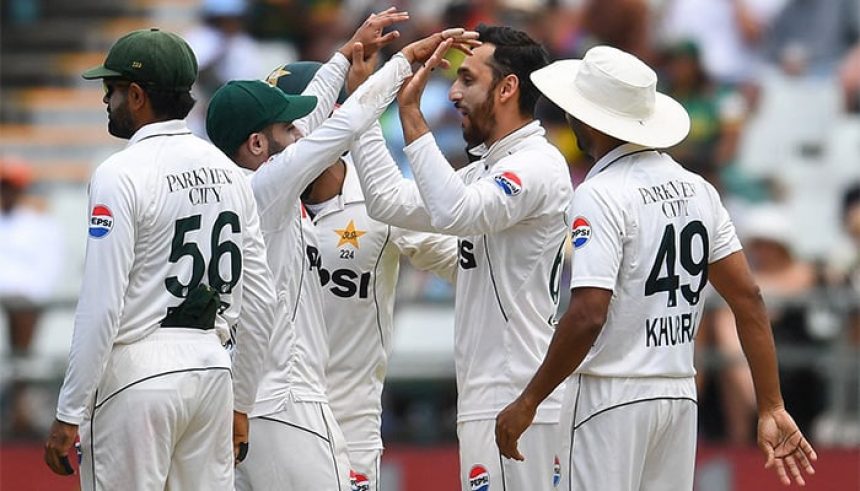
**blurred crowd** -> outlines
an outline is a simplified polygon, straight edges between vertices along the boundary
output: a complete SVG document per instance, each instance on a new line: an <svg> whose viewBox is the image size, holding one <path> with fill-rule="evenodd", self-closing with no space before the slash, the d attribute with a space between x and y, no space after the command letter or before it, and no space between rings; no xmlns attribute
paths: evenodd
<svg viewBox="0 0 860 491"><path fill-rule="evenodd" d="M679 162L710 180L722 194L737 226L770 312L780 358L783 393L802 430L820 445L860 445L860 159L860 0L476 0L472 1L278 0L201 0L198 25L184 34L199 58L200 76L195 92L199 102L190 123L201 137L207 97L229 79L263 79L274 66L297 60L325 60L368 14L393 4L411 13L411 21L398 27L402 34L383 56L390 56L405 43L446 26L474 27L481 23L511 25L524 30L547 47L553 59L579 58L593 45L609 44L635 54L657 70L662 90L683 104L692 118L691 133L684 142L668 150ZM753 443L755 418L751 378L727 307L714 294L698 336L702 438L742 445ZM3 206L0 212L0 304L8 317L12 355L25 356L41 304L50 296L27 284L28 274L15 275L13 265L27 261L47 264L54 259L30 259L36 248L14 249L17 239L26 240L26 229L17 202L29 182L14 171L21 164L4 163L2 181ZM453 439L454 401L453 380L423 385L396 383L388 388L383 430L386 441L408 440L430 442ZM447 97L459 54L451 53L452 69L437 74L428 87L422 107L442 150L456 166L468 160L457 114ZM552 139L567 157L574 186L584 178L585 163L561 112L549 103L540 103L538 112ZM407 301L452 301L452 290L432 277L404 268L400 298ZM390 108L381 118L387 142L405 173L409 174L396 108ZM15 384L4 393L5 432L27 431Z"/></svg>

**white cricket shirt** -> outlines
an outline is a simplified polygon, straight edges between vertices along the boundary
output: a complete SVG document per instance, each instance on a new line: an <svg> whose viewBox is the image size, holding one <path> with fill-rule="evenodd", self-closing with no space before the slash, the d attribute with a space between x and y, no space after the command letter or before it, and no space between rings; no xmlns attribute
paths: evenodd
<svg viewBox="0 0 860 491"><path fill-rule="evenodd" d="M607 319L601 333L576 373L612 377L692 377L695 373L693 362L693 344L704 304L702 294L707 282L707 265L741 249L732 224L715 189L700 176L684 169L664 152L626 143L613 150L596 163L575 193L572 208L572 230L573 252L571 288L596 287L613 291Z"/></svg>
<svg viewBox="0 0 860 491"><path fill-rule="evenodd" d="M349 66L348 60L338 53L319 70L304 93L318 96L318 104L312 113L295 123L306 136L273 157L256 171L252 178L252 185L259 208L263 232L268 252L268 261L274 275L279 308L270 354L266 362L266 375L261 383L253 416L270 414L279 410L288 393L297 400L326 402L325 368L328 360L328 338L322 308L322 294L316 262L309 252L316 242L316 231L300 205L299 197L306 187L350 147L354 135L366 130L394 98L403 80L411 74L411 66L401 54L396 55L357 89L355 93L328 118Z"/></svg>
<svg viewBox="0 0 860 491"><path fill-rule="evenodd" d="M93 174L89 188L90 221L84 270L67 373L59 396L57 419L79 425L87 414L113 345L134 343L161 329L160 324L169 309L179 305L188 291L203 282L218 291L223 309L217 316L215 332L226 342L231 326L238 326L233 368L235 409L248 413L252 407L261 369L259 362L265 355L273 321L272 277L265 262L265 253L256 206L248 182L237 167L214 146L192 135L183 121L175 120L145 125L132 136L126 148L107 159ZM129 383L154 374L191 367L183 360L172 360L170 366L140 361L136 373L110 374L119 380L124 377Z"/></svg>
<svg viewBox="0 0 860 491"><path fill-rule="evenodd" d="M345 156L346 174L341 193L325 205L314 218L319 247L311 254L321 260L320 275L324 292L325 320L329 334L329 359L326 373L330 406L346 438L350 450L371 450L382 449L380 430L382 408L381 399L393 334L393 311L401 255L407 257L416 268L433 272L453 282L457 264L457 239L452 236L410 231L373 220L368 216L357 174L350 158Z"/></svg>
<svg viewBox="0 0 860 491"><path fill-rule="evenodd" d="M416 181L405 180L389 157L388 163L377 155L385 150L371 131L353 149L371 217L400 227L451 234L459 237L459 263L455 301L455 359L458 387L458 422L493 419L499 411L517 397L540 365L553 334L564 243L568 233L567 214L572 192L567 165L559 151L546 140L544 130L536 120L506 136L484 151L481 159L454 173L429 132L405 148ZM559 422L560 389L539 406L535 422Z"/></svg>

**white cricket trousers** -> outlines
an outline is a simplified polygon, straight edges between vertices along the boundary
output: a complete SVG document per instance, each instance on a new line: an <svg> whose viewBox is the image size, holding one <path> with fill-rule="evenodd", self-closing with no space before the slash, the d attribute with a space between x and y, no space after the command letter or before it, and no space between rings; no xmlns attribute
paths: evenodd
<svg viewBox="0 0 860 491"><path fill-rule="evenodd" d="M327 403L319 402L301 402L289 398L281 411L268 415L250 418L249 450L246 459L236 467L236 491L350 491L350 467L344 438Z"/></svg>
<svg viewBox="0 0 860 491"><path fill-rule="evenodd" d="M536 423L529 427L520 438L518 448L525 457L525 461L521 462L502 457L495 440L495 420L480 420L458 423L457 430L459 443L461 486L463 491L553 491L561 478L559 460L560 450L559 425L555 423Z"/></svg>
<svg viewBox="0 0 860 491"><path fill-rule="evenodd" d="M82 458L80 467L82 491L233 490L232 415L233 399L229 357L214 332L191 329L163 328L135 344L115 346L111 353L89 417L80 427Z"/></svg>
<svg viewBox="0 0 860 491"><path fill-rule="evenodd" d="M695 398L695 385L692 378L667 378L663 377L617 378L576 375L569 379L567 386L568 396L565 401L563 425L567 437L564 446L563 491L611 490L616 491L690 491L693 487L697 425L697 404Z"/></svg>

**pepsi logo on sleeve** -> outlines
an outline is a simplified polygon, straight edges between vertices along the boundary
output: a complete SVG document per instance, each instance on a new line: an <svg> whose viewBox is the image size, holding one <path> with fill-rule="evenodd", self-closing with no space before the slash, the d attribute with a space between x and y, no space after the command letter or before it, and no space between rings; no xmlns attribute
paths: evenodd
<svg viewBox="0 0 860 491"><path fill-rule="evenodd" d="M590 240L592 233L592 229L590 223L586 218L580 216L575 218L572 225L571 238L574 248L578 249L585 246Z"/></svg>
<svg viewBox="0 0 860 491"><path fill-rule="evenodd" d="M522 182L518 175L511 171L507 171L493 177L497 184L503 191L506 195L511 196L519 195L522 190Z"/></svg>
<svg viewBox="0 0 860 491"><path fill-rule="evenodd" d="M114 219L111 210L105 205L95 205L92 211L89 222L89 236L98 239L103 238L109 234L112 229Z"/></svg>

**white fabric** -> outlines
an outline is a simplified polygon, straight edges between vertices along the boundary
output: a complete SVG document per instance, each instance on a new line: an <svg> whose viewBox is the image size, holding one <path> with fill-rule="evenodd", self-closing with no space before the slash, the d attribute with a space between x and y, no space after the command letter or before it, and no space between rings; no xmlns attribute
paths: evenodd
<svg viewBox="0 0 860 491"><path fill-rule="evenodd" d="M399 227L453 234L460 238L460 268L457 274L455 305L455 358L458 387L458 421L491 420L521 392L543 359L554 329L558 278L567 231L566 215L572 191L566 163L562 155L544 138L544 130L538 122L533 122L509 134L485 151L482 159L455 173L443 156L429 133L419 138L405 149L413 168L416 182L404 179L386 150L380 136L371 132L362 136L352 150L371 217ZM536 422L557 422L561 396L556 392L538 408Z"/></svg>
<svg viewBox="0 0 860 491"><path fill-rule="evenodd" d="M564 417L561 427L563 437L561 490L572 491L599 489L626 491L654 490L692 490L696 447L697 407L695 400L695 382L693 378L628 378L576 376L568 383Z"/></svg>
<svg viewBox="0 0 860 491"><path fill-rule="evenodd" d="M229 491L233 489L232 414L232 398L228 356L214 333L191 329L163 329L135 344L115 346L109 358L106 375L99 387L95 409L80 427L82 459L80 466L82 489L125 489L162 491L166 489L199 489ZM143 365L159 367L162 374L141 380L134 375ZM192 366L209 368L176 369L178 359Z"/></svg>
<svg viewBox="0 0 860 491"><path fill-rule="evenodd" d="M290 398L285 401L281 410L266 416L251 419L249 449L246 458L236 467L236 491L248 491L319 490L324 491L350 491L350 466L343 437L327 404L315 402L300 402Z"/></svg>
<svg viewBox="0 0 860 491"><path fill-rule="evenodd" d="M325 320L329 334L330 356L326 373L330 405L346 437L350 450L382 450L380 430L382 409L381 400L394 329L393 318L395 296L401 255L407 257L416 268L434 272L451 281L456 273L457 259L457 241L455 237L404 230L381 223L368 217L355 168L347 155L345 159L346 173L341 194L335 198L314 218L319 245L315 252L323 263L320 272L324 292Z"/></svg>
<svg viewBox="0 0 860 491"><path fill-rule="evenodd" d="M68 367L58 403L57 419L80 425L101 379L112 346L136 343L157 332L169 308L177 307L184 299L169 292L166 286L171 277L184 286L191 283L194 270L200 274L199 281L206 285L218 280L212 272L217 272L221 282L236 281L231 292L221 288L220 297L224 310L217 315L215 329L223 342L228 339L231 326L238 329L233 369L236 410L250 412L272 324L273 287L265 256L256 206L246 179L218 149L191 134L184 122L176 120L146 125L134 134L126 148L110 157L95 171L89 186L90 231ZM135 371L140 378L159 372L160 368L142 360ZM231 277L231 265L241 265L241 277ZM177 360L185 368L196 366L194 360ZM217 255L219 268L212 268L211 259ZM242 257L235 257L233 251L224 247L236 247ZM220 246L213 251L213 242Z"/></svg>
<svg viewBox="0 0 860 491"><path fill-rule="evenodd" d="M532 424L522 435L518 442L518 448L525 457L525 461L520 462L502 457L495 442L495 421L491 420L460 422L457 427L458 437L460 441L460 465L461 487L462 491L495 491L518 490L550 491L555 489L562 477L562 467L560 459L562 442L559 424Z"/></svg>
<svg viewBox="0 0 860 491"><path fill-rule="evenodd" d="M693 342L702 312L701 292L705 285L704 275L688 263L710 264L741 249L731 221L714 188L700 176L687 171L665 154L652 149L626 144L616 148L597 162L577 189L573 202L574 251L572 261L571 288L596 287L614 291L606 322L599 336L576 372L585 374L626 377L647 376L689 377L695 374L693 363ZM647 287L668 278L676 278L677 284L648 294ZM707 236L708 248L703 250L703 235ZM673 275L668 275L666 263L673 269ZM584 230L588 231L589 237L582 242ZM665 239L672 248L662 247Z"/></svg>
<svg viewBox="0 0 860 491"><path fill-rule="evenodd" d="M273 157L255 172L251 182L259 207L268 260L274 276L279 305L278 314L265 376L259 391L254 415L265 415L277 409L287 393L306 401L325 401L325 369L328 358L328 337L322 315L322 291L318 279L319 264L308 255L308 245L314 247L317 235L299 201L301 192L349 147L353 135L369 127L395 95L403 79L411 74L411 68L403 55L397 55L365 83L328 119L348 68L348 62L340 55L335 55L330 62L321 67L303 94L316 95L319 101L313 112L295 123L306 136Z"/></svg>
<svg viewBox="0 0 860 491"><path fill-rule="evenodd" d="M675 100L656 91L657 75L652 69L633 55L608 46L597 46L588 50L582 60L560 60L531 73L530 78L537 88L549 99L575 118L604 133L627 142L661 148L675 145L686 137L690 128L690 119L685 109Z"/></svg>

